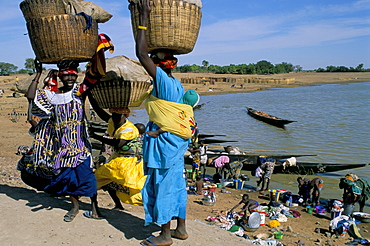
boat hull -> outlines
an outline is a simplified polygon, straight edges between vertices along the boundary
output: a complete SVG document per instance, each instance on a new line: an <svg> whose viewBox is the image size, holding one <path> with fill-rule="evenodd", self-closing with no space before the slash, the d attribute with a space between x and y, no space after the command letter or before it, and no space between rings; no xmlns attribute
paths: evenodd
<svg viewBox="0 0 370 246"><path fill-rule="evenodd" d="M266 116L266 117L259 114L256 112L261 112L251 108L247 108L248 114L254 118L274 126L283 128L285 125L290 123L295 122L295 121L283 119L277 117L264 113Z"/></svg>
<svg viewBox="0 0 370 246"><path fill-rule="evenodd" d="M274 169L274 173L297 174L308 175L318 173L335 172L343 170L358 168L367 166L369 164L356 164L334 163L305 162L297 161L296 166L289 166L284 169L283 162L287 159L291 157L310 156L316 156L314 155L268 155L277 160L276 165ZM258 166L258 159L259 155L254 154L250 154L230 155L225 154L230 158L230 162L237 161L243 162L243 170L248 171L254 172ZM207 154L209 158L216 158L223 154ZM187 164L191 164L191 158L185 158Z"/></svg>

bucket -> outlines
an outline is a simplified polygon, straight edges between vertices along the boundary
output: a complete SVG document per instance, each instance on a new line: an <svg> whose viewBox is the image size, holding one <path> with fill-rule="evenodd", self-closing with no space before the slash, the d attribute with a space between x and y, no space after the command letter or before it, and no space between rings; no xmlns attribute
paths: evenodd
<svg viewBox="0 0 370 246"><path fill-rule="evenodd" d="M187 170L187 175L189 179L192 179L192 170L190 169Z"/></svg>
<svg viewBox="0 0 370 246"><path fill-rule="evenodd" d="M217 188L221 188L222 186L222 184L220 183L216 183Z"/></svg>
<svg viewBox="0 0 370 246"><path fill-rule="evenodd" d="M238 189L243 189L245 181L239 180L240 179L235 179L234 182L235 188Z"/></svg>
<svg viewBox="0 0 370 246"><path fill-rule="evenodd" d="M314 209L313 207L308 206L306 207L307 213L312 213Z"/></svg>
<svg viewBox="0 0 370 246"><path fill-rule="evenodd" d="M260 225L265 225L265 219L267 214L266 211L261 211L253 210L253 212L258 212L260 215L260 219L261 217L260 221Z"/></svg>
<svg viewBox="0 0 370 246"><path fill-rule="evenodd" d="M209 186L208 189L210 192L215 192L216 190L216 186Z"/></svg>
<svg viewBox="0 0 370 246"><path fill-rule="evenodd" d="M284 234L281 232L274 232L274 238L277 239L282 239Z"/></svg>
<svg viewBox="0 0 370 246"><path fill-rule="evenodd" d="M281 192L279 190L271 189L269 190L270 194L270 199L273 201L279 201L279 197Z"/></svg>
<svg viewBox="0 0 370 246"><path fill-rule="evenodd" d="M222 187L230 187L234 185L234 183L235 182L224 179L220 179L220 181L222 185Z"/></svg>

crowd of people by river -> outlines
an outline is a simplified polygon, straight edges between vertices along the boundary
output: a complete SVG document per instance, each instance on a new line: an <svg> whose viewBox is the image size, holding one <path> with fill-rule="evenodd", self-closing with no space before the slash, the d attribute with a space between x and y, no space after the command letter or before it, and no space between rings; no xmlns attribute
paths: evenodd
<svg viewBox="0 0 370 246"><path fill-rule="evenodd" d="M55 196L69 196L71 207L62 218L66 222L72 222L80 211L79 200L80 196L89 197L91 201L91 209L82 214L89 219L101 219L102 215L99 210L97 195L97 190L102 189L108 192L115 205L115 209L124 210L122 203L143 206L145 213L145 226L154 223L161 226L161 233L156 237L150 237L142 241L141 245L171 245L174 238L184 240L188 238L186 226L187 190L187 183L184 177L184 155L196 130L196 125L193 118L193 108L199 101L199 96L195 91L185 92L179 80L174 77L171 72L177 65L177 59L169 50L158 50L149 55L145 33L151 8L148 0L144 0L139 3L140 9L139 24L135 40L137 57L153 81L153 87L146 101L149 119L144 131L140 121L135 123L129 121L130 111L128 107L110 108L108 113L100 107L88 90L81 94L81 85L77 84L79 62L72 61L60 61L57 65L59 70L50 70L42 88L37 88L41 78L42 64L35 59L36 74L30 85L26 95L29 102L29 113L28 120L32 126L30 133L34 138L32 146L22 157L18 164L22 180L30 186ZM359 202L361 212L370 194L367 183L361 182L354 174L350 174L339 183L344 192L343 198L345 215L352 215L354 203ZM320 205L320 197L323 181L319 178L308 180L300 178L298 181L300 194L306 206L312 195L313 205ZM94 138L111 147L111 153L107 161L97 168L93 165L92 148L90 138ZM107 134L103 137L89 128L85 113L85 101L87 96L91 104L92 119L97 119L95 114L108 123ZM261 186L261 191L269 190L269 185L273 172L275 163L267 159L261 166L260 180L257 187ZM204 178L208 161L206 146L200 142L198 166L194 166L194 170L203 170ZM242 199L231 211L241 205L245 215L258 206L258 202L244 195ZM171 222L174 218L177 222L176 229L171 230ZM221 160L217 160L215 168L221 167ZM57 77L62 82L60 87L57 82ZM33 116L37 116L40 120L36 122Z"/></svg>

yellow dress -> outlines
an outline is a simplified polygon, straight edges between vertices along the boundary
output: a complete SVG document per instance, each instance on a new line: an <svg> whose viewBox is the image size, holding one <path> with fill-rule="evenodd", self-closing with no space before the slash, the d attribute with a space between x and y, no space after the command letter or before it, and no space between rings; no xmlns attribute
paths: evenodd
<svg viewBox="0 0 370 246"><path fill-rule="evenodd" d="M96 170L95 174L97 181L98 189L108 185L114 188L118 197L122 202L139 206L143 205L140 191L143 187L146 177L144 174L142 157L141 158L134 154L120 150L114 150L109 162L103 165ZM114 125L111 118L108 123L108 135L117 139L132 140L139 137L139 133L134 124L127 120L121 127L114 131Z"/></svg>

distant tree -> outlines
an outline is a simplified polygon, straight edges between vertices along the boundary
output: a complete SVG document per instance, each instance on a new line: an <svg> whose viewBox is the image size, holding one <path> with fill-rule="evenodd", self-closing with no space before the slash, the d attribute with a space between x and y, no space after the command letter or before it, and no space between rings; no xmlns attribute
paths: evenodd
<svg viewBox="0 0 370 246"><path fill-rule="evenodd" d="M27 58L25 64L24 63L25 68L33 71L34 72L35 72L34 59L32 58Z"/></svg>
<svg viewBox="0 0 370 246"><path fill-rule="evenodd" d="M327 72L336 72L337 71L337 67L333 66L327 66L326 69Z"/></svg>
<svg viewBox="0 0 370 246"><path fill-rule="evenodd" d="M28 69L21 69L17 71L17 74L26 74L33 73L33 71Z"/></svg>
<svg viewBox="0 0 370 246"><path fill-rule="evenodd" d="M295 71L297 72L301 72L303 68L299 65L295 65L294 68Z"/></svg>
<svg viewBox="0 0 370 246"><path fill-rule="evenodd" d="M260 60L262 61L257 62L256 66L256 70L258 74L268 74L272 73L274 69L274 65L271 63L265 60Z"/></svg>
<svg viewBox="0 0 370 246"><path fill-rule="evenodd" d="M294 70L294 66L292 64L285 62L281 62L283 63L277 64L275 66L275 73L288 73L293 71Z"/></svg>
<svg viewBox="0 0 370 246"><path fill-rule="evenodd" d="M203 59L202 64L206 72L208 70L209 62L205 60L204 61Z"/></svg>
<svg viewBox="0 0 370 246"><path fill-rule="evenodd" d="M5 75L14 74L18 68L18 67L12 64L3 62L0 62L0 75Z"/></svg>
<svg viewBox="0 0 370 246"><path fill-rule="evenodd" d="M363 68L364 64L360 64L354 69L359 72L363 71Z"/></svg>

